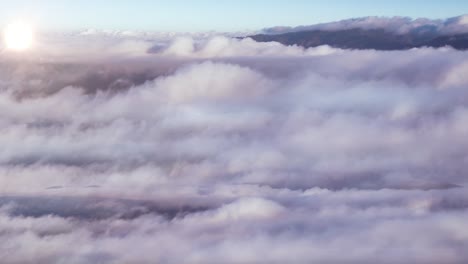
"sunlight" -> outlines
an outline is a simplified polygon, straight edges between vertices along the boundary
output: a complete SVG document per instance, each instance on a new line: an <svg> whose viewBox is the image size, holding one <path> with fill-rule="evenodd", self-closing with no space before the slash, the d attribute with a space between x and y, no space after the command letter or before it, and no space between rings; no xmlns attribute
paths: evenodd
<svg viewBox="0 0 468 264"><path fill-rule="evenodd" d="M33 31L31 26L25 23L21 22L15 22L8 24L4 32L4 39L7 50L19 51L23 51L27 50L32 46L33 40Z"/></svg>

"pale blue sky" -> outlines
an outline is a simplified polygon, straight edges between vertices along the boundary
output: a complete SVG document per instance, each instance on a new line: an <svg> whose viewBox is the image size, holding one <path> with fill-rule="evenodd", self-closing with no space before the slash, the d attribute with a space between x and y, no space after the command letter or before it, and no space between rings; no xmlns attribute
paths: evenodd
<svg viewBox="0 0 468 264"><path fill-rule="evenodd" d="M279 25L286 25L293 26L325 22L348 18L373 15L382 16L401 16L439 18L450 17L468 13L468 0L328 0L324 1L304 0L193 0L62 0L18 0L14 1L0 0L0 25L19 18L30 21L40 28L53 30L90 28L171 31L204 31L211 30L226 31L249 30Z"/></svg>

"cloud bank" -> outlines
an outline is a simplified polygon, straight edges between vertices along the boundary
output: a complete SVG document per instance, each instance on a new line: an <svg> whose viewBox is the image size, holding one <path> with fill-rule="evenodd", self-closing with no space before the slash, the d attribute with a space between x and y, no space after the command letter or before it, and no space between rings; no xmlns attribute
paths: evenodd
<svg viewBox="0 0 468 264"><path fill-rule="evenodd" d="M44 40L29 54L4 54L0 69L0 191L0 256L3 263L378 263L466 263L468 202L466 189L468 165L468 98L466 73L468 53L447 49L417 49L387 52L367 50L353 51L322 47L306 49L218 36L176 36L162 39L92 35L55 36Z"/></svg>

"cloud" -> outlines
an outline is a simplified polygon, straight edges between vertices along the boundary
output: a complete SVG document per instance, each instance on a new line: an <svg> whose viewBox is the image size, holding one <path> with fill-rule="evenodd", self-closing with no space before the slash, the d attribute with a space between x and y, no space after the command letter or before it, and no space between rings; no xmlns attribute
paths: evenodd
<svg viewBox="0 0 468 264"><path fill-rule="evenodd" d="M463 75L468 54L460 51L428 48L388 52L367 50L355 51L323 47L308 49L229 38L225 36L172 36L160 39L138 35L112 36L89 32L85 35L63 36L60 56L40 59L47 51L38 51L26 61L14 56L6 57L0 68L0 176L0 255L3 263L245 263L372 263L466 263L468 240L465 224L468 211L468 198L466 190L468 114L467 80ZM74 54L73 46L86 42L92 37L96 47L83 46L83 52Z"/></svg>
<svg viewBox="0 0 468 264"><path fill-rule="evenodd" d="M162 49L159 46L159 49L153 48L151 51L169 56L186 56L198 58L234 57L247 57L256 56L263 57L302 56L315 56L328 55L339 51L339 50L326 46L322 46L314 48L305 49L297 46L285 46L275 42L263 43L259 43L249 38L239 39L231 38L224 36L215 36L210 38L199 41L195 41L192 37L181 37L177 38L166 47Z"/></svg>

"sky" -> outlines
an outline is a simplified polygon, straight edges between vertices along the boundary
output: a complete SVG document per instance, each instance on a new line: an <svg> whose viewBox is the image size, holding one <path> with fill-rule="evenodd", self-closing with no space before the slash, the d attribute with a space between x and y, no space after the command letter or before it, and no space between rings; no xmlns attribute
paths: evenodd
<svg viewBox="0 0 468 264"><path fill-rule="evenodd" d="M72 30L88 28L136 30L171 31L233 31L252 30L274 26L290 26L305 25L363 16L400 16L436 18L444 18L456 16L468 13L468 1L460 0L417 0L407 1L403 0L387 1L364 0L358 1L334 0L320 1L298 0L241 0L237 1L205 0L190 1L176 0L167 1L161 0L138 0L134 1L126 0L103 1L87 0L18 0L18 1L0 1L0 24L3 25L12 20L25 20L42 29L51 30Z"/></svg>

